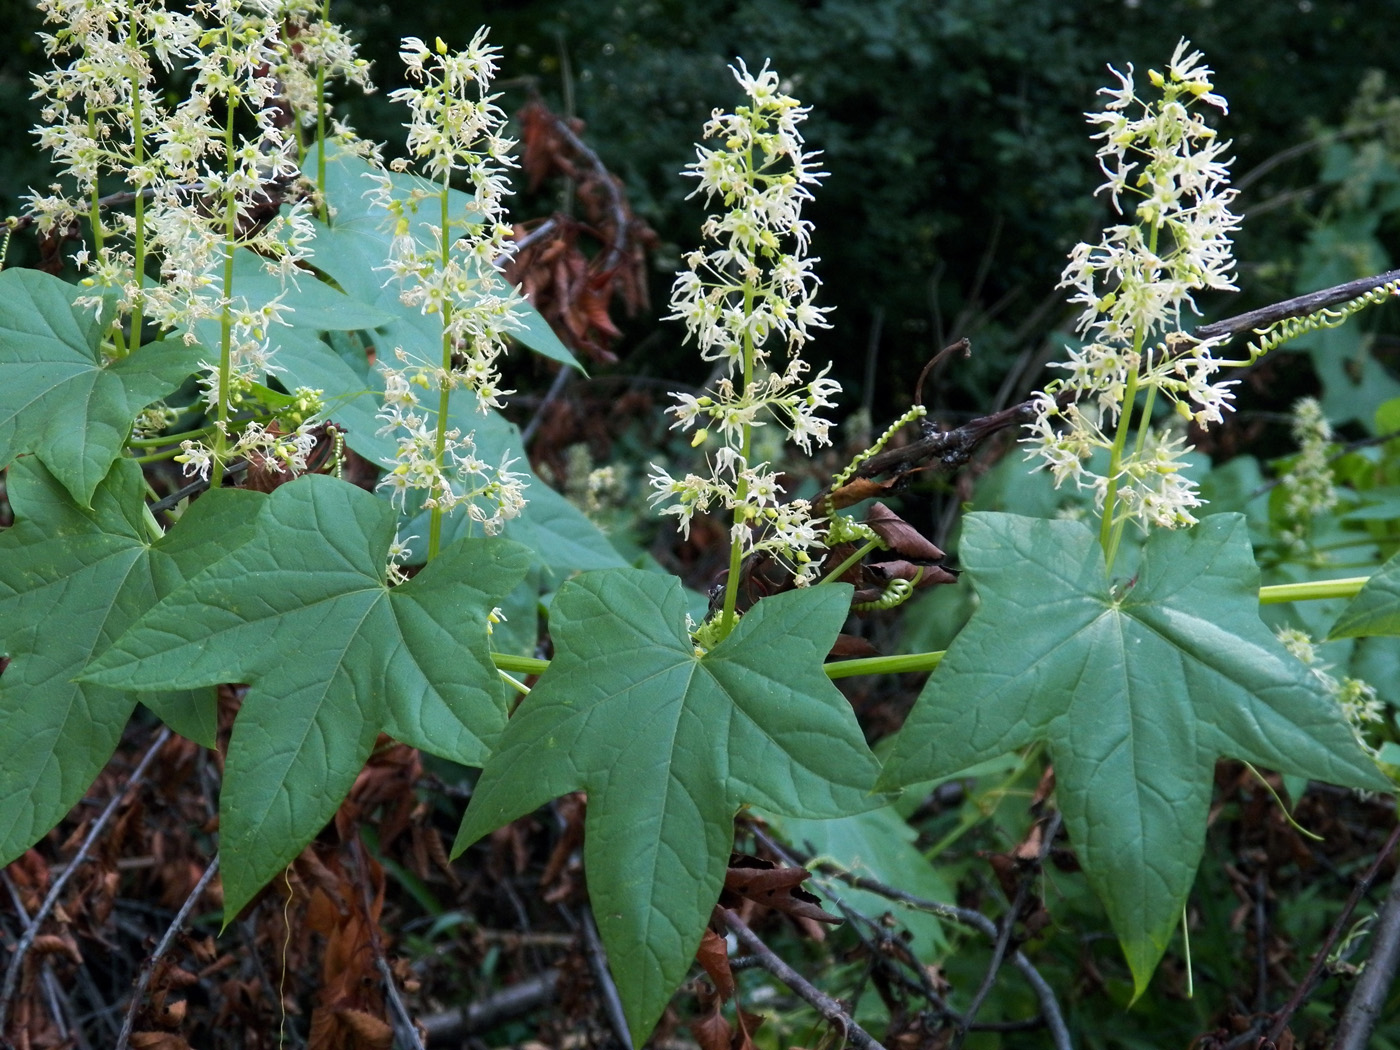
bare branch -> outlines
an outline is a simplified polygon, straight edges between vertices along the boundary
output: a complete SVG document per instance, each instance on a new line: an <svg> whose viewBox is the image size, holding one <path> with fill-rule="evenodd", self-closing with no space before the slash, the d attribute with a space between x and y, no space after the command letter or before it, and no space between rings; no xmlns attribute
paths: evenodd
<svg viewBox="0 0 1400 1050"><path fill-rule="evenodd" d="M1011 908L1001 919L992 957L978 991L964 1013L960 1031L952 1044L952 1050L960 1050L970 1025L975 1021L976 1015L995 982L996 975L1006 955L1016 923L1029 898L1033 880L1050 849L1061 823L1061 814L1055 811L1044 827L1040 847L1030 872L1022 874Z"/></svg>
<svg viewBox="0 0 1400 1050"><path fill-rule="evenodd" d="M179 931L183 928L190 912L219 869L220 857L216 854L182 905L144 965L134 989L129 1007L113 1050L126 1050L134 1024L158 963L169 949Z"/></svg>
<svg viewBox="0 0 1400 1050"><path fill-rule="evenodd" d="M1334 1038L1333 1050L1365 1050L1370 1044L1370 1036L1390 993L1397 970L1400 966L1400 873L1393 880L1373 932L1373 946L1371 954L1344 1011Z"/></svg>
<svg viewBox="0 0 1400 1050"><path fill-rule="evenodd" d="M855 1022L838 1001L828 996L812 985L779 957L749 928L737 914L727 909L719 909L725 922L745 950L757 957L760 966L788 987L817 1011L823 1018L836 1027L842 1038L860 1050L886 1050L883 1046Z"/></svg>
<svg viewBox="0 0 1400 1050"><path fill-rule="evenodd" d="M1277 1044L1292 1017L1311 992L1328 958L1360 901L1377 876L1381 867L1400 840L1400 824L1396 825L1370 868L1354 886L1342 910L1333 924L1324 942L1314 956L1311 966L1284 1007L1278 1012L1262 1046Z"/></svg>
<svg viewBox="0 0 1400 1050"><path fill-rule="evenodd" d="M162 728L144 754L124 788L116 793L93 824L76 854L56 879L11 956L0 991L0 1038L5 1030L11 1000L14 994L25 959L44 921L56 905L69 879L79 868L128 794L141 783L147 768L171 735L171 729Z"/></svg>
<svg viewBox="0 0 1400 1050"><path fill-rule="evenodd" d="M1393 270L1379 275L1360 278L1343 284L1313 292L1196 328L1192 336L1198 340L1231 337L1249 333L1280 321L1302 316L1347 302L1391 282L1400 281L1400 270Z"/></svg>

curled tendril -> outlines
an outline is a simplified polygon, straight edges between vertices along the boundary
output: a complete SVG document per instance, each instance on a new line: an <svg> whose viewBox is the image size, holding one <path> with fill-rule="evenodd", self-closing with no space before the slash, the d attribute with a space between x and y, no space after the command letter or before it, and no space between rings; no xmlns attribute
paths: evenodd
<svg viewBox="0 0 1400 1050"><path fill-rule="evenodd" d="M826 514L832 516L831 494L849 482L862 463L881 452L893 437L906 425L916 419L924 418L928 410L922 405L914 405L889 426L871 446L855 456L847 466L833 478L826 501Z"/></svg>
<svg viewBox="0 0 1400 1050"><path fill-rule="evenodd" d="M879 599L868 602L852 603L852 611L867 612L894 608L908 600L914 593L918 583L922 578L924 570L920 567L912 580L899 578L889 581Z"/></svg>
<svg viewBox="0 0 1400 1050"><path fill-rule="evenodd" d="M1400 281L1389 281L1337 307L1325 308L1299 317L1289 318L1276 322L1266 328L1254 331L1256 338L1246 346L1249 356L1246 360L1221 363L1232 367L1243 367L1253 364L1259 357L1283 344L1308 333L1325 328L1336 328L1367 307L1380 304L1400 292Z"/></svg>

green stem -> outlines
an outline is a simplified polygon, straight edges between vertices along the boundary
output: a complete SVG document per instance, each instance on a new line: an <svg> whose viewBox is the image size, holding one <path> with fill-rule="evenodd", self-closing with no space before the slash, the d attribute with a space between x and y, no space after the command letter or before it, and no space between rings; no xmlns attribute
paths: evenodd
<svg viewBox="0 0 1400 1050"><path fill-rule="evenodd" d="M1261 604L1274 604L1297 601L1319 600L1354 597L1371 577L1361 576L1338 579L1266 586L1259 589L1259 600Z"/></svg>
<svg viewBox="0 0 1400 1050"><path fill-rule="evenodd" d="M719 635L721 640L733 630L742 561L743 542L741 535L732 536L728 573ZM747 470L751 449L751 426L746 422L742 428L739 468L741 472L736 484L736 505L734 511L734 526L737 534L748 522L746 503L748 483L742 472ZM740 392L741 399L747 396L753 381L755 350L751 331L746 327L743 339L743 380ZM755 292L753 282L745 280L743 315L747 320L752 314Z"/></svg>
<svg viewBox="0 0 1400 1050"><path fill-rule="evenodd" d="M133 275L138 289L133 302L127 353L135 352L140 347L143 322L144 277L146 261L145 205L144 186L133 181L134 197L134 212ZM132 98L133 167L142 168L145 163L143 114L140 79L134 70L129 78ZM138 43L138 27L135 5L132 5L129 21L129 42L135 47Z"/></svg>
<svg viewBox="0 0 1400 1050"><path fill-rule="evenodd" d="M823 668L828 677L834 680L859 675L898 673L910 673L931 671L938 666L946 655L946 650L920 653L852 659L825 664Z"/></svg>
<svg viewBox="0 0 1400 1050"><path fill-rule="evenodd" d="M1128 433L1132 427L1142 365L1142 353L1146 333L1141 324L1135 326L1131 355L1136 365L1129 374L1122 402L1109 465L1100 536L1101 545L1104 551L1106 573L1111 573L1126 522L1117 521L1116 511L1118 480ZM1144 412L1139 418L1139 426L1135 449L1140 451L1145 441L1146 430L1150 425L1151 398L1156 388L1149 388L1149 401ZM1160 228L1154 224L1149 235L1149 252L1156 254Z"/></svg>
<svg viewBox="0 0 1400 1050"><path fill-rule="evenodd" d="M316 175L321 222L330 223L326 196L326 121L327 111L325 87L325 71L323 66L319 66L317 72L317 126L316 131L317 153L317 170ZM323 0L321 16L323 27L329 23L330 0Z"/></svg>
<svg viewBox="0 0 1400 1050"><path fill-rule="evenodd" d="M144 465L173 459L177 455L181 453L180 447L173 447L157 453L150 453L142 455L136 455L131 457L136 463Z"/></svg>
<svg viewBox="0 0 1400 1050"><path fill-rule="evenodd" d="M211 474L211 490L221 486L228 443L229 398L232 374L231 361L231 341L232 327L231 300L234 282L233 271L237 237L237 197L231 190L226 190L224 214L224 248L222 302L220 313L220 345L219 388ZM226 162L226 175L231 183L236 166L234 129L237 107L235 95L231 92L227 100L226 125L224 129L224 146ZM232 25L225 28L226 44L231 54L235 48Z"/></svg>
<svg viewBox="0 0 1400 1050"><path fill-rule="evenodd" d="M132 448L151 448L169 445L177 445L184 440L201 440L210 436L213 429L212 427L204 427L193 430L168 435L146 438L131 438L127 440L126 445Z"/></svg>
<svg viewBox="0 0 1400 1050"><path fill-rule="evenodd" d="M892 673L913 673L930 671L937 667L945 655L944 651L845 660L824 664L823 669L828 678L833 680L858 675ZM540 675L548 668L550 661L491 652L490 657L497 670L527 675Z"/></svg>
<svg viewBox="0 0 1400 1050"><path fill-rule="evenodd" d="M451 386L449 376L452 370L452 340L450 330L452 315L450 301L444 296L441 308L442 315L441 366L443 375L439 382L439 401L434 446L434 463L441 474L445 453ZM444 176L440 199L441 232L440 237L441 266L445 272L450 262L451 234L449 220L448 176ZM436 500L430 514L427 560L432 561L437 555L441 540L443 513L440 500Z"/></svg>
<svg viewBox="0 0 1400 1050"><path fill-rule="evenodd" d="M1135 370L1129 376L1122 404L1107 474L1107 480L1100 532L1100 542L1105 554L1106 572L1111 573L1121 531L1115 532L1115 516L1119 473L1133 413L1133 408L1138 388L1138 376Z"/></svg>
<svg viewBox="0 0 1400 1050"><path fill-rule="evenodd" d="M498 675L504 681L513 689L523 696L528 696L531 691L530 687L526 686L506 672L502 670L498 669Z"/></svg>
<svg viewBox="0 0 1400 1050"><path fill-rule="evenodd" d="M881 546L880 540L870 540L849 556L834 569L829 572L818 582L818 586L839 580L843 574L873 550Z"/></svg>
<svg viewBox="0 0 1400 1050"><path fill-rule="evenodd" d="M951 848L962 836L983 821L993 816L1006 796L1011 794L1015 785L1020 779L1029 765L1040 752L1041 746L1038 742L1028 748L1010 774L994 787L970 798L971 805L964 805L959 824L927 850L923 851L927 858L934 860Z"/></svg>
<svg viewBox="0 0 1400 1050"><path fill-rule="evenodd" d="M495 667L500 671L513 672L526 675L540 675L549 667L549 661L494 652L490 652L490 657Z"/></svg>

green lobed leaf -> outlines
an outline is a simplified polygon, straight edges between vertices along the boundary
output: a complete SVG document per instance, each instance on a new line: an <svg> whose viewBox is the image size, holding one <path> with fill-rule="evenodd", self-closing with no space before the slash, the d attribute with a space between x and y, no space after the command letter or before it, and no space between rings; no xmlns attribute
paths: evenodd
<svg viewBox="0 0 1400 1050"><path fill-rule="evenodd" d="M0 269L0 468L25 451L35 453L82 506L90 506L94 492L120 454L133 421L147 405L178 388L195 364L190 349L176 341L152 343L115 362L104 363L100 350L105 324L90 307L75 305L74 299L90 293L48 274L26 269Z"/></svg>
<svg viewBox="0 0 1400 1050"><path fill-rule="evenodd" d="M83 508L44 466L28 456L11 465L7 488L17 524L0 534L0 649L12 660L0 679L0 867L12 860L55 825L81 797L109 759L136 702L136 694L100 684L74 681L94 652L104 647L168 590L247 537L244 493L197 500L174 530L153 547L146 542L142 504L144 492L140 469L132 460L121 460L93 493L91 508ZM171 726L212 745L212 709L199 713L195 697L141 695L141 699L163 717L178 709Z"/></svg>
<svg viewBox="0 0 1400 1050"><path fill-rule="evenodd" d="M1400 553L1386 561L1342 610L1328 636L1328 640L1369 636L1400 636Z"/></svg>
<svg viewBox="0 0 1400 1050"><path fill-rule="evenodd" d="M758 604L722 644L698 657L685 623L686 599L679 580L635 569L588 572L561 586L549 611L556 656L511 720L474 791L453 851L458 854L480 836L571 790L588 791L585 856L589 893L634 1041L640 1046L688 968L720 890L733 840L733 816L746 803L796 817L838 817L874 808L884 800L870 793L878 769L847 702L822 672L822 662L849 608L850 588L843 585L777 595Z"/></svg>
<svg viewBox="0 0 1400 1050"><path fill-rule="evenodd" d="M577 508L530 472L516 427L495 411L480 412L479 403L470 390L454 390L449 401L450 425L473 437L479 457L495 465L508 458L529 479L526 491L527 504L520 516L507 523L504 535L534 550L541 565L560 577L582 570L623 567L627 564L602 531ZM318 339L284 340L278 362L287 369L283 382L323 389L328 403L328 416L346 430L346 443L356 452L386 468L394 465L397 446L394 433L379 433L384 423L375 416L381 407L384 384L382 365L366 366L363 374ZM419 563L426 557L427 512L412 511L398 529L411 548L410 563ZM443 543L471 535L474 525L463 512L447 516L443 523Z"/></svg>
<svg viewBox="0 0 1400 1050"><path fill-rule="evenodd" d="M1030 519L1004 514L969 515L960 554L982 603L924 689L894 747L880 783L887 788L944 775L1044 738L1054 762L1058 800L1087 879L1105 905L1141 995L1172 934L1202 855L1215 760L1222 755L1347 786L1384 790L1390 785L1359 746L1339 710L1258 619L1258 575L1243 516L1215 514L1188 531L1155 531L1145 545L1136 577L1110 584L1095 533L1084 523Z"/></svg>
<svg viewBox="0 0 1400 1050"><path fill-rule="evenodd" d="M325 476L308 476L279 488L262 503L252 538L174 591L127 630L88 668L87 680L124 688L185 688L236 680L250 683L230 744L221 805L221 846L227 915L234 915L321 830L349 791L380 731L441 757L479 766L505 723L504 692L489 655L485 618L491 608L523 576L529 562L525 549L503 540L474 540L449 547L411 581L389 589L384 570L396 520L391 508L365 491Z"/></svg>
<svg viewBox="0 0 1400 1050"><path fill-rule="evenodd" d="M316 234L309 262L336 281L346 293L373 307L393 314L399 321L413 323L423 320L420 310L400 303L397 284L384 278L383 272L395 231L395 218L365 195L372 187L367 175L388 176L398 199L405 202L410 231L424 241L434 237L432 229L441 219L435 185L415 175L383 172L349 151L339 150L328 155L326 165L326 197L334 212L334 224L330 227L315 222ZM582 366L529 301L521 297L515 308L520 327L512 330L512 337L539 354L583 372ZM469 194L449 189L449 209L454 216L471 214L475 205ZM318 157L315 148L309 151L303 170L314 181ZM380 344L390 349L404 343L399 333L386 330ZM430 342L437 344L424 359L431 361L440 358L440 330ZM415 206L411 199L415 192L431 195Z"/></svg>

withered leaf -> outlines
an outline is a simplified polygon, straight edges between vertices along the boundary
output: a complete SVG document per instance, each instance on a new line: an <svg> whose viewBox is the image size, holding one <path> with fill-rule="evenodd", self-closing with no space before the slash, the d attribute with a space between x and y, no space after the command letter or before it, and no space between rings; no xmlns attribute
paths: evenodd
<svg viewBox="0 0 1400 1050"><path fill-rule="evenodd" d="M837 658L864 657L879 655L879 650L867 640L855 635L843 633L838 635L828 655L828 659Z"/></svg>
<svg viewBox="0 0 1400 1050"><path fill-rule="evenodd" d="M725 894L749 899L797 918L804 918L831 924L840 924L843 920L824 911L819 897L801 888L800 884L811 876L807 869L795 867L779 867L770 862L746 855L732 855L723 886ZM721 905L726 899L721 895Z"/></svg>
<svg viewBox="0 0 1400 1050"><path fill-rule="evenodd" d="M727 1000L735 995L735 983L729 963L727 940L708 927L704 932L701 943L696 954L696 959L711 980L721 1001Z"/></svg>
<svg viewBox="0 0 1400 1050"><path fill-rule="evenodd" d="M945 558L945 553L914 528L883 504L875 503L867 514L866 523L894 551L908 558L924 561L937 561Z"/></svg>

